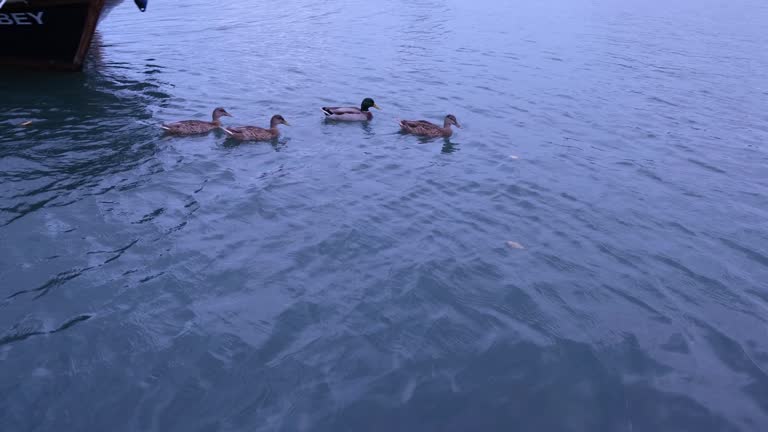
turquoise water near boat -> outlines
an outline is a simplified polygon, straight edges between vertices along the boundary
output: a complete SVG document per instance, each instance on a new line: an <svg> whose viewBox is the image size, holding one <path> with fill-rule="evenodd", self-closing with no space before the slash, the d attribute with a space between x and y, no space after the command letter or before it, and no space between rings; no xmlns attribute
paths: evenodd
<svg viewBox="0 0 768 432"><path fill-rule="evenodd" d="M125 1L102 22L85 73L0 72L0 406L1 431L500 431L764 431L768 425L768 148L768 6L764 2L555 0L539 2L431 0L380 2L190 2L152 2L144 15ZM275 113L292 123L275 143L237 143L218 133L192 138L163 138L158 123L183 119L207 119L217 105L234 114L224 124L265 126ZM464 126L449 139L424 140L398 133L397 119L441 120L449 112ZM371 96L381 108L370 123L324 124L320 106L358 103Z"/></svg>

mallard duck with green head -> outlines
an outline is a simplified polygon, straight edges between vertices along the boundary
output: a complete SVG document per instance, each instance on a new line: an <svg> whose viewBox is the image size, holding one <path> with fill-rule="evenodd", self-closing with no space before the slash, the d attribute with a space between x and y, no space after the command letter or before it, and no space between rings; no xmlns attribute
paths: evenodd
<svg viewBox="0 0 768 432"><path fill-rule="evenodd" d="M187 120L164 124L160 127L167 132L165 133L176 135L189 135L204 134L221 127L221 123L220 118L224 116L232 117L223 107L217 107L212 114L212 121L210 122L198 120Z"/></svg>
<svg viewBox="0 0 768 432"><path fill-rule="evenodd" d="M235 139L243 141L266 141L274 139L278 137L280 133L277 125L281 125L291 126L281 115L274 115L270 121L270 127L267 129L254 126L247 126L227 128L222 128L223 131L229 136Z"/></svg>
<svg viewBox="0 0 768 432"><path fill-rule="evenodd" d="M402 120L398 122L403 132L421 136L432 137L449 137L453 134L452 125L461 128L455 116L449 113L444 120L444 126L442 127L427 121L423 120L414 121L410 120Z"/></svg>
<svg viewBox="0 0 768 432"><path fill-rule="evenodd" d="M325 115L327 120L342 121L371 121L374 115L368 110L371 108L381 109L374 101L372 98L365 98L362 102L360 108L354 107L322 107L322 110Z"/></svg>

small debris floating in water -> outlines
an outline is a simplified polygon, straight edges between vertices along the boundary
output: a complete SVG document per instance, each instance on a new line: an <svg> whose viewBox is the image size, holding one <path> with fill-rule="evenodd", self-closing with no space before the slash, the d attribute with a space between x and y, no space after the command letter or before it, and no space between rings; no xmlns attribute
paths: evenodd
<svg viewBox="0 0 768 432"><path fill-rule="evenodd" d="M30 119L29 121L25 121L21 123L20 122L20 126L25 127L31 125L33 123Z"/></svg>
<svg viewBox="0 0 768 432"><path fill-rule="evenodd" d="M513 249L525 249L525 247L524 246L517 242L511 241L507 241L506 243L508 247L512 248Z"/></svg>
<svg viewBox="0 0 768 432"><path fill-rule="evenodd" d="M520 159L519 156L515 155L510 155L509 158L515 160Z"/></svg>

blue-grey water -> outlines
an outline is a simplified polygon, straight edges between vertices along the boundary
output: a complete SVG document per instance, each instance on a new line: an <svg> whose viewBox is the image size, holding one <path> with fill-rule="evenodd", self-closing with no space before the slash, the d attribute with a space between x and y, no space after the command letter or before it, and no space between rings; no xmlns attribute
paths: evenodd
<svg viewBox="0 0 768 432"><path fill-rule="evenodd" d="M2 72L0 78L0 431L766 431L768 425L768 5L763 1L480 0L228 2L151 2L145 15L125 1L104 20L83 74ZM217 104L235 114L224 123L264 125L277 112L292 123L276 143L236 145L219 133L193 138L163 138L156 124L184 118L206 119ZM439 120L450 111L465 126L451 138L426 141L398 133L396 118ZM370 124L324 125L320 105L357 104L368 95L382 107Z"/></svg>

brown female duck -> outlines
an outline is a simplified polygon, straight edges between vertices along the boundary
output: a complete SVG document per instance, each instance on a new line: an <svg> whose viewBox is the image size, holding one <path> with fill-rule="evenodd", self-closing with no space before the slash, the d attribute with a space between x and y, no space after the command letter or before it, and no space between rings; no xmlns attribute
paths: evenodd
<svg viewBox="0 0 768 432"><path fill-rule="evenodd" d="M277 138L280 133L277 126L281 124L288 126L290 126L288 122L280 115L274 115L271 119L270 124L270 128L266 129L254 126L247 126L228 128L222 128L226 134L235 139L245 141L258 141L271 140Z"/></svg>
<svg viewBox="0 0 768 432"><path fill-rule="evenodd" d="M204 134L220 127L221 123L220 118L224 116L231 116L224 108L218 107L212 112L212 121L210 122L197 120L188 120L164 124L160 127L165 130L167 134L180 135L187 135Z"/></svg>
<svg viewBox="0 0 768 432"><path fill-rule="evenodd" d="M445 118L443 128L430 122L423 120L416 121L402 120L399 123L403 132L428 137L450 137L453 132L451 128L451 125L461 128L461 127L454 115L449 114Z"/></svg>

